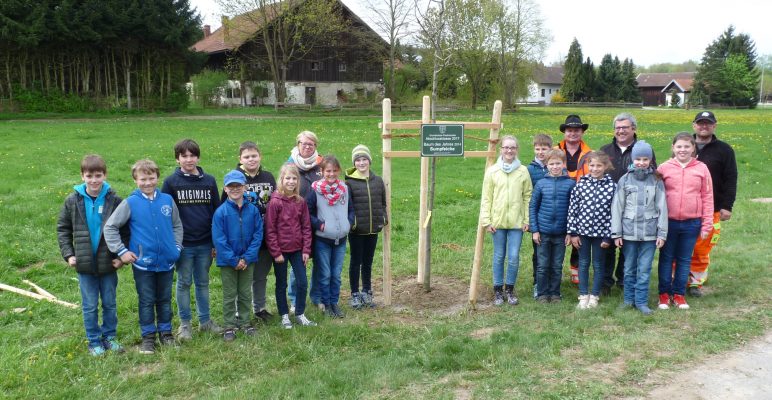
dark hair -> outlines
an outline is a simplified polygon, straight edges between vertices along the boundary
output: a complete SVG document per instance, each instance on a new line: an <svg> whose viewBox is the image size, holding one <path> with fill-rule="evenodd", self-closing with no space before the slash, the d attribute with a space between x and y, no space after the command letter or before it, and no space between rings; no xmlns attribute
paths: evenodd
<svg viewBox="0 0 772 400"><path fill-rule="evenodd" d="M94 154L90 154L83 157L80 167L82 174L88 172L101 172L105 174L107 173L107 169L106 164L102 157L98 155Z"/></svg>
<svg viewBox="0 0 772 400"><path fill-rule="evenodd" d="M183 153L189 152L197 157L200 157L200 148L198 144L194 140L190 139L182 139L176 143L174 147L175 159L178 159L180 155L185 154Z"/></svg>
<svg viewBox="0 0 772 400"><path fill-rule="evenodd" d="M321 170L323 170L328 166L332 165L331 166L335 167L338 171L342 170L340 163L334 155L328 154L330 155L325 155L319 165Z"/></svg>
<svg viewBox="0 0 772 400"><path fill-rule="evenodd" d="M692 145L694 150L692 154L692 158L696 156L696 151L697 149L696 142L692 134L688 132L683 131L677 133L672 142L673 146L678 141L682 140L689 141ZM675 157L675 153L671 152L671 157Z"/></svg>
<svg viewBox="0 0 772 400"><path fill-rule="evenodd" d="M260 153L259 147L258 146L255 142L249 141L245 141L240 145L239 150L239 155L240 157L242 153L247 150L254 150Z"/></svg>

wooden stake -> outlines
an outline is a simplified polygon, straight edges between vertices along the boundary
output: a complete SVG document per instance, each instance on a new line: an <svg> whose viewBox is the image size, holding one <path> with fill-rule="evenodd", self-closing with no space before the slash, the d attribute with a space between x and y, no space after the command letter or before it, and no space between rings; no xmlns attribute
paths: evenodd
<svg viewBox="0 0 772 400"><path fill-rule="evenodd" d="M26 280L22 280L22 282L27 284L34 288L36 292L37 292L42 295L48 297L52 299L56 299L56 296L48 292L41 287L30 281L25 279Z"/></svg>
<svg viewBox="0 0 772 400"><path fill-rule="evenodd" d="M44 300L65 306L71 308L75 309L79 307L79 305L59 300L56 298L52 298L36 293L21 289L8 285L0 283L0 289L3 290L15 293L35 299L40 300Z"/></svg>
<svg viewBox="0 0 772 400"><path fill-rule="evenodd" d="M418 255L417 278L418 283L424 283L424 270L426 262L427 253L426 230L424 226L428 209L427 205L428 191L429 167L429 157L421 157L420 166L419 218L418 225ZM427 124L431 122L430 96L424 96L422 107L422 123Z"/></svg>
<svg viewBox="0 0 772 400"><path fill-rule="evenodd" d="M391 260L391 227L395 219L392 213L391 200L391 189L392 185L391 178L391 160L386 153L391 151L391 129L387 128L387 124L391 122L391 100L387 98L383 100L382 107L383 120L382 129L383 164L382 171L382 177L385 186L386 206L386 212L390 222L384 227L383 232L383 299L385 305L392 305L391 293L392 285Z"/></svg>
<svg viewBox="0 0 772 400"><path fill-rule="evenodd" d="M477 286L478 286L485 231L484 227L480 224L478 219L478 224L472 270L469 292L469 302L473 310L476 306L477 294ZM489 134L488 152L493 152L494 156L487 157L485 171L495 162L495 156L496 142L498 138L500 128L491 128ZM492 123L500 125L502 108L502 102L498 100L494 104L494 108L492 118Z"/></svg>

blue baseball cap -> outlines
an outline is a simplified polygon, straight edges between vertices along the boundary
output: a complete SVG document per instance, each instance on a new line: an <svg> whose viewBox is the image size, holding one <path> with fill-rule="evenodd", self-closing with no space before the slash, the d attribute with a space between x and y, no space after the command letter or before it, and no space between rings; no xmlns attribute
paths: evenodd
<svg viewBox="0 0 772 400"><path fill-rule="evenodd" d="M227 186L231 184L238 184L242 186L246 184L246 180L244 174L237 170L232 170L225 175L224 180L224 186Z"/></svg>

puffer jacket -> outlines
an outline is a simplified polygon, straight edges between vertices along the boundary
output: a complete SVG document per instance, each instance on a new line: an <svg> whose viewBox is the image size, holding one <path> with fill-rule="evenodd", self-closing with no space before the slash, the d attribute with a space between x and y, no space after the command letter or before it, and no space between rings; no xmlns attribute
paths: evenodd
<svg viewBox="0 0 772 400"><path fill-rule="evenodd" d="M568 218L568 233L574 236L583 236L610 239L611 231L611 205L616 188L616 184L608 173L601 178L597 179L589 175L582 176L572 191L569 207Z"/></svg>
<svg viewBox="0 0 772 400"><path fill-rule="evenodd" d="M652 241L658 238L664 240L667 236L668 224L666 195L663 181L657 178L653 168L649 168L644 171L632 171L622 176L618 183L612 206L611 238L635 241Z"/></svg>
<svg viewBox="0 0 772 400"><path fill-rule="evenodd" d="M65 262L72 256L76 256L76 264L75 268L78 273L89 274L99 276L117 271L112 267L112 260L118 257L115 253L110 252L102 234L100 234L99 243L95 254L92 250L91 234L87 222L85 202L83 196L76 191L72 193L67 197L59 214L57 226L57 235L61 254ZM108 188L104 199L104 203L101 211L102 221L102 230L109 217L122 200L113 190ZM120 229L120 236L124 242L129 242L129 230L127 225Z"/></svg>
<svg viewBox="0 0 772 400"><path fill-rule="evenodd" d="M670 159L658 167L658 172L662 175L666 191L668 218L681 221L696 218L701 218L702 222L701 232L709 232L712 228L714 207L712 178L706 165L693 158L684 168L676 159Z"/></svg>
<svg viewBox="0 0 772 400"><path fill-rule="evenodd" d="M535 158L527 167L531 180L532 186L535 186L537 182L543 178L548 174L548 170L545 164L540 164Z"/></svg>
<svg viewBox="0 0 772 400"><path fill-rule="evenodd" d="M505 173L498 163L488 168L485 174L482 189L479 223L483 226L491 226L497 229L522 229L529 221L529 203L531 199L532 191L530 176L526 167L521 165L510 173Z"/></svg>
<svg viewBox="0 0 772 400"><path fill-rule="evenodd" d="M386 207L386 194L385 185L382 179L371 171L368 178L363 176L354 168L351 168L346 171L345 181L349 189L352 203L354 208L354 221L351 232L360 235L369 234L379 233L388 222Z"/></svg>
<svg viewBox="0 0 772 400"><path fill-rule="evenodd" d="M567 233L567 216L571 191L577 183L566 174L564 170L563 175L556 177L548 175L536 183L531 199L529 209L531 231L550 235L563 234Z"/></svg>
<svg viewBox="0 0 772 400"><path fill-rule="evenodd" d="M272 193L267 209L265 221L265 233L267 246L271 256L275 258L285 253L300 251L304 254L311 254L312 248L311 244L312 236L308 207L306 201L300 198L289 198L276 191Z"/></svg>
<svg viewBox="0 0 772 400"><path fill-rule="evenodd" d="M241 207L229 199L216 210L212 222L212 236L216 252L217 267L236 267L242 258L248 263L257 262L259 250L263 240L263 234L264 224L258 207L248 202L244 202Z"/></svg>
<svg viewBox="0 0 772 400"><path fill-rule="evenodd" d="M617 143L616 137L612 138L612 142L601 147L600 151L608 155L611 163L614 168L613 170L608 171L614 181L618 182L621 177L625 174L632 163L632 149L637 141L637 135L634 134L633 141L623 152ZM651 164L656 170L656 155L652 153Z"/></svg>

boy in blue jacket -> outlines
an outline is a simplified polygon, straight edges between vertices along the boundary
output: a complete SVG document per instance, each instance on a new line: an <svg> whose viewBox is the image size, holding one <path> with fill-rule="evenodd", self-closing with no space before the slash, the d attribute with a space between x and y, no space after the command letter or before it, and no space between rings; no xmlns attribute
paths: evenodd
<svg viewBox="0 0 772 400"><path fill-rule="evenodd" d="M529 210L530 226L533 236L533 240L537 246L538 261L537 272L537 299L540 303L555 302L561 302L560 287L565 248L570 241L570 237L567 233L567 218L570 196L575 183L574 179L569 178L565 169L565 152L558 150L550 150L545 157L548 173L544 178L537 182L532 194Z"/></svg>
<svg viewBox="0 0 772 400"><path fill-rule="evenodd" d="M229 198L215 211L212 226L212 235L216 251L216 260L221 272L223 295L223 315L225 331L222 338L227 342L234 341L236 330L240 328L250 337L257 332L250 322L252 297L251 288L255 264L258 260L258 254L263 238L263 222L259 209L250 202L244 201L245 175L235 169L224 176L224 189ZM237 308L239 318L236 317Z"/></svg>
<svg viewBox="0 0 772 400"><path fill-rule="evenodd" d="M138 351L142 354L154 354L156 334L160 334L160 342L164 345L175 345L175 340L172 331L172 317L171 298L173 278L173 268L182 248L183 228L177 208L171 196L158 190L159 168L152 160L138 160L132 167L132 175L138 188L116 208L104 227L104 237L110 251L116 253L124 264L131 264L138 296L139 323L143 340ZM128 245L122 240L118 230L125 225L129 225L130 237Z"/></svg>

